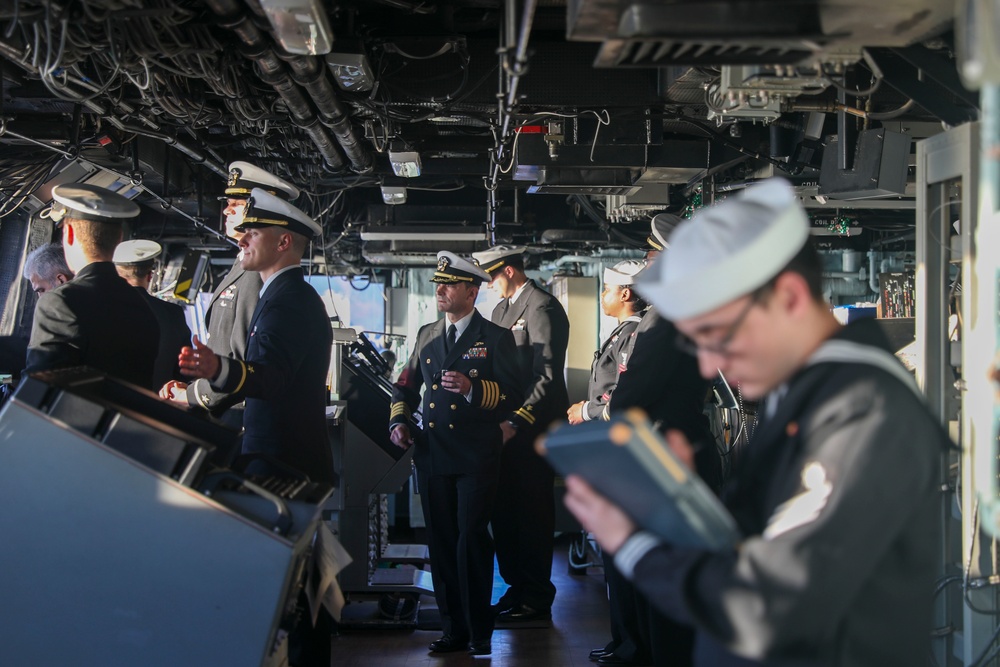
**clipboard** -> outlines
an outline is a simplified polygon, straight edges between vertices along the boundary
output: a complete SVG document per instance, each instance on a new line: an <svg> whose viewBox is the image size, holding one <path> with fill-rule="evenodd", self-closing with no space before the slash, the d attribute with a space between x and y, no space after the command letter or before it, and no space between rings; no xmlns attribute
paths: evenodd
<svg viewBox="0 0 1000 667"><path fill-rule="evenodd" d="M536 441L536 449L562 476L577 475L583 478L598 492L620 507L637 525L673 545L716 551L730 550L740 541L740 535L734 519L707 485L680 460L651 425L642 410L634 409L611 417L610 421L589 421L581 425L562 425Z"/></svg>

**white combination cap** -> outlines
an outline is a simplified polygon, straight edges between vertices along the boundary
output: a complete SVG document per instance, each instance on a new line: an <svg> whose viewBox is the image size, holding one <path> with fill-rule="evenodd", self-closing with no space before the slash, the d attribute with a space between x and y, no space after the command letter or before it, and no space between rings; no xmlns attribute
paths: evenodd
<svg viewBox="0 0 1000 667"><path fill-rule="evenodd" d="M490 276L479 267L467 260L460 257L449 251L440 251L437 255L438 262L436 270L430 282L445 284L468 283L476 285L490 281Z"/></svg>
<svg viewBox="0 0 1000 667"><path fill-rule="evenodd" d="M519 257L526 251L526 246L502 245L497 245L486 250L472 253L472 256L476 264L489 274L492 274L507 265L510 260L515 257Z"/></svg>
<svg viewBox="0 0 1000 667"><path fill-rule="evenodd" d="M300 234L309 239L319 236L322 232L322 227L301 210L284 200L260 188L253 188L247 203L247 210L242 223L235 229L242 232L250 228L257 228L275 226Z"/></svg>
<svg viewBox="0 0 1000 667"><path fill-rule="evenodd" d="M245 198L249 196L254 188L260 188L271 194L286 200L295 199L300 193L299 189L293 184L270 173L263 169L244 161L234 161L229 166L229 174L225 193L226 197Z"/></svg>
<svg viewBox="0 0 1000 667"><path fill-rule="evenodd" d="M65 216L78 219L117 223L137 216L140 211L138 204L118 194L101 187L89 184L56 185L52 190L53 202L50 215L52 220L58 222Z"/></svg>
<svg viewBox="0 0 1000 667"><path fill-rule="evenodd" d="M808 218L789 183L776 177L751 186L741 193L717 205L702 209L676 229L670 237L670 245L636 282L636 289L664 317L671 320L685 319L705 314L757 289L776 276L805 245L809 236Z"/></svg>
<svg viewBox="0 0 1000 667"><path fill-rule="evenodd" d="M636 277L646 266L645 260L629 259L618 263L612 267L605 269L603 280L605 285L624 286L630 286L634 284Z"/></svg>
<svg viewBox="0 0 1000 667"><path fill-rule="evenodd" d="M162 251L162 247L156 241L141 239L121 242L116 248L113 257L113 263L118 264L133 264L140 263L152 260L159 256Z"/></svg>

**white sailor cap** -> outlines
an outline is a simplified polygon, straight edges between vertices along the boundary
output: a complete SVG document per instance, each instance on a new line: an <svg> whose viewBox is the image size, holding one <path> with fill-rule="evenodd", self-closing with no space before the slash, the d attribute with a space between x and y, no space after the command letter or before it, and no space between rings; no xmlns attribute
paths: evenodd
<svg viewBox="0 0 1000 667"><path fill-rule="evenodd" d="M253 188L247 201L247 211L241 224L236 227L237 231L244 232L250 228L256 228L276 226L302 235L311 240L323 232L320 225L298 208L261 188Z"/></svg>
<svg viewBox="0 0 1000 667"><path fill-rule="evenodd" d="M72 218L113 223L119 223L127 219L133 218L139 214L140 208L136 203L104 188L89 184L65 184L56 186L52 190L53 202L51 207L50 218L56 222L61 221L63 217L68 216Z"/></svg>
<svg viewBox="0 0 1000 667"><path fill-rule="evenodd" d="M675 228L683 222L683 219L676 215L668 213L660 213L652 218L650 234L645 241L652 250L661 251L669 247L668 238Z"/></svg>
<svg viewBox="0 0 1000 667"><path fill-rule="evenodd" d="M759 288L775 277L806 244L809 236L808 218L789 183L782 179L774 178L749 187L741 193L717 205L702 209L689 220L680 225L670 238L670 248L664 251L636 283L636 288L666 319L677 320L695 317L712 311Z"/></svg>
<svg viewBox="0 0 1000 667"><path fill-rule="evenodd" d="M491 276L509 263L509 261L515 257L519 257L526 251L526 246L502 245L498 245L483 251L471 253L475 263L487 273Z"/></svg>
<svg viewBox="0 0 1000 667"><path fill-rule="evenodd" d="M437 255L438 262L436 270L430 282L445 284L468 283L478 286L483 282L490 282L490 275L474 264L448 251L440 251Z"/></svg>
<svg viewBox="0 0 1000 667"><path fill-rule="evenodd" d="M249 196L254 188L260 188L285 200L295 199L300 193L299 189L290 182L275 176L263 169L244 161L234 161L229 166L229 174L224 198L245 198Z"/></svg>
<svg viewBox="0 0 1000 667"><path fill-rule="evenodd" d="M619 262L615 266L604 269L604 276L603 280L605 285L622 286L629 286L633 285L637 275L646 267L646 263L642 260L632 259Z"/></svg>
<svg viewBox="0 0 1000 667"><path fill-rule="evenodd" d="M112 260L114 264L136 264L154 260L162 251L161 245L155 241L143 239L135 239L120 243L116 248Z"/></svg>

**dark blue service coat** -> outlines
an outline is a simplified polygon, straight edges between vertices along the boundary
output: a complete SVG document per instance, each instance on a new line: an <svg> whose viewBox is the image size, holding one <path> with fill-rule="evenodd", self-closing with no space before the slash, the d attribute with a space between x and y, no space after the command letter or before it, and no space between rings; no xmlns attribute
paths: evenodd
<svg viewBox="0 0 1000 667"><path fill-rule="evenodd" d="M451 474L474 473L496 468L503 442L499 422L523 403L516 350L511 332L485 320L477 311L469 325L450 352L445 352L445 319L426 325L419 330L414 350L394 387L390 424L405 423L420 401L420 389L424 389L422 412L425 437L417 439L414 461L417 466L433 474ZM471 404L462 396L439 387L440 373L446 370L458 371L470 378L472 386Z"/></svg>
<svg viewBox="0 0 1000 667"><path fill-rule="evenodd" d="M301 268L295 268L276 277L263 294L251 319L245 361L220 355L221 369L219 376L210 383L215 390L245 398L243 452L267 454L307 474L311 480L333 484L335 478L325 419L326 385L332 342L332 331L325 307L318 293L305 281Z"/></svg>
<svg viewBox="0 0 1000 667"><path fill-rule="evenodd" d="M86 365L147 389L160 389L153 386L153 374L160 337L157 321L142 295L119 275L112 262L94 262L81 269L73 280L40 295L35 308L32 331L27 353L26 372Z"/></svg>

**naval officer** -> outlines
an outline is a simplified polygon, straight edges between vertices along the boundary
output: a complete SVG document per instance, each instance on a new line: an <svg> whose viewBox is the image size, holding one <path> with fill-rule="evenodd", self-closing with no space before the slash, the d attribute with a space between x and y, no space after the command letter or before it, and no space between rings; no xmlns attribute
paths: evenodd
<svg viewBox="0 0 1000 667"><path fill-rule="evenodd" d="M472 255L478 264L490 277L489 287L503 297L492 313L492 322L511 331L517 348L524 403L506 415L500 425L504 435L497 500L492 522L499 573L509 587L495 607L498 623L526 622L551 619L550 610L556 591L551 579L554 539L554 473L551 467L534 449L534 440L554 421L561 418L569 404L564 371L569 334L569 320L559 301L526 276L523 261L524 246L500 245Z"/></svg>
<svg viewBox="0 0 1000 667"><path fill-rule="evenodd" d="M484 319L474 307L481 283L490 279L482 269L450 252L441 251L432 281L436 283L437 307L446 317L420 328L409 359L393 389L390 424L392 442L405 448L413 444L408 424L412 412L421 403L420 392L423 388L422 416L425 436L417 441L413 460L417 469L421 500L427 527L435 597L441 614L444 635L429 645L432 653L467 651L475 655L490 654L494 617L491 606L494 548L488 528L496 494L503 434L499 422L523 403L515 343L511 332Z"/></svg>
<svg viewBox="0 0 1000 667"><path fill-rule="evenodd" d="M217 354L194 337L194 347L182 350L180 364L183 374L206 379L211 389L245 400L243 454L264 454L248 471L283 475L281 464L304 473L312 480L333 485L335 478L325 422L326 382L332 343L332 332L325 307L318 293L304 279L300 263L310 240L321 233L321 227L306 214L285 201L257 187L251 193L246 214L240 227L241 264L245 270L259 273L264 282L250 323L245 361ZM160 397L167 398L168 387L162 388ZM279 465L269 465L269 458L277 461Z"/></svg>
<svg viewBox="0 0 1000 667"><path fill-rule="evenodd" d="M36 306L27 355L26 372L86 365L145 388L152 390L154 365L158 353L159 333L155 317L141 295L119 276L112 262L115 249L122 239L122 223L136 217L140 210L137 204L117 194L93 185L58 185L53 190L53 201L50 217L62 225L64 254L68 266L76 274L73 279L40 295Z"/></svg>
<svg viewBox="0 0 1000 667"><path fill-rule="evenodd" d="M215 289L205 313L205 322L208 346L219 355L242 360L246 358L249 324L256 307L263 282L258 272L244 269L239 254L230 271ZM247 206L247 200L254 188L259 188L271 195L287 201L297 198L300 190L292 184L256 166L243 161L235 161L230 164L227 185L221 199L225 204L222 212L226 234L238 243L244 234L240 229ZM206 380L199 379L188 384L176 382L163 389L170 391L176 402L205 409L223 415L223 420L238 428L241 422L241 410L225 410L239 403L235 398L214 390Z"/></svg>
<svg viewBox="0 0 1000 667"><path fill-rule="evenodd" d="M141 239L122 242L116 249L113 258L113 262L119 275L140 292L156 318L160 334L160 343L153 376L153 387L160 387L170 379L180 379L178 358L181 348L189 344L191 339L191 331L187 324L183 307L160 299L149 293L155 261L162 254L162 247L156 241Z"/></svg>

